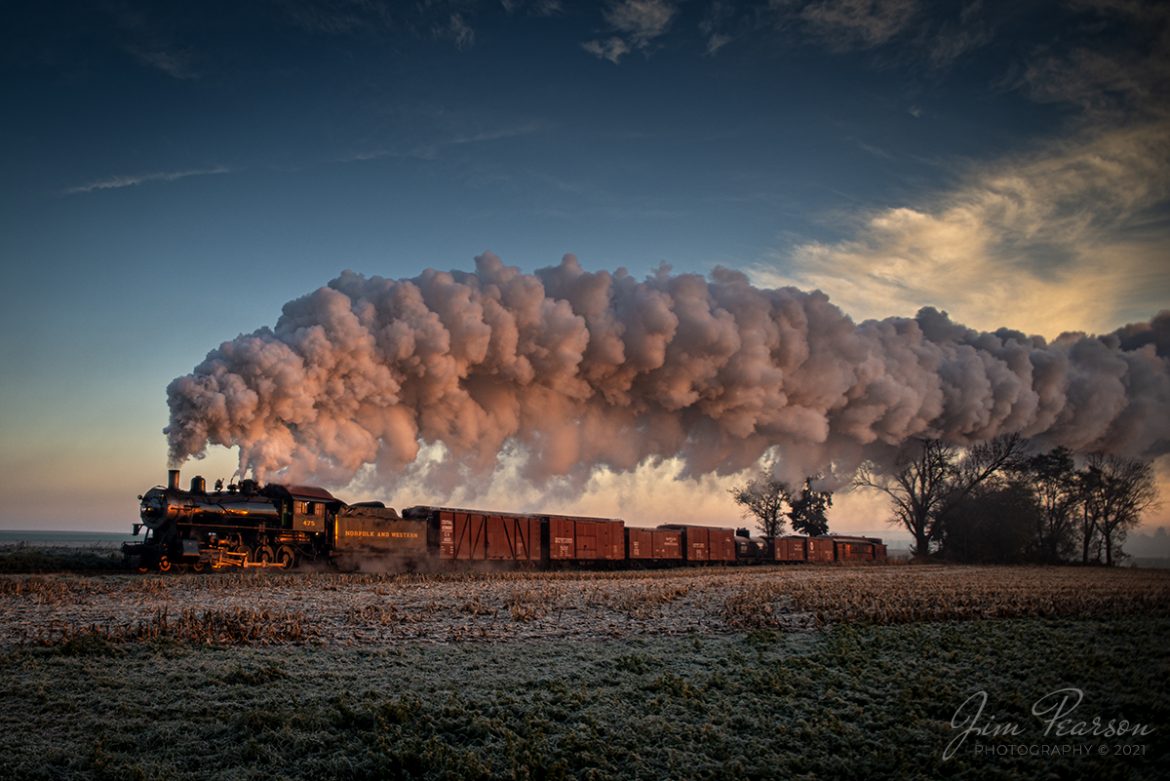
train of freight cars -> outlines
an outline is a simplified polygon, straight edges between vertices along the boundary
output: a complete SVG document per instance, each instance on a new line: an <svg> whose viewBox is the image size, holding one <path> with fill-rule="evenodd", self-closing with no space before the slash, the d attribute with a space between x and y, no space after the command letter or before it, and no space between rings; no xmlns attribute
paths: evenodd
<svg viewBox="0 0 1170 781"><path fill-rule="evenodd" d="M627 527L622 520L546 514L518 514L424 506L410 507L400 514L378 502L346 504L319 487L270 484L263 486L249 479L224 487L220 481L210 492L203 477L193 477L188 491L179 487L179 470L170 470L167 485L153 488L140 497L140 521L133 526L136 538L145 529L143 540L122 545L127 565L140 571L205 570L232 567L294 567L304 563L320 562L344 569L407 570L459 563L488 562L501 566L540 568L571 566L602 568L748 564L770 562L883 562L887 547L877 538L832 535L808 537L794 535L769 539L750 538L744 530L667 523L654 529Z"/></svg>

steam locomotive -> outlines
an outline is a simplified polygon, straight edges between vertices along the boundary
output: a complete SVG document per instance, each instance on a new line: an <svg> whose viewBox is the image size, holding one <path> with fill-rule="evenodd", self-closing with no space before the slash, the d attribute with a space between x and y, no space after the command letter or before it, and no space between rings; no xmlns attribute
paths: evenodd
<svg viewBox="0 0 1170 781"><path fill-rule="evenodd" d="M185 569L197 572L230 567L290 567L316 562L344 569L370 568L410 570L438 563L477 562L517 567L585 566L599 568L750 564L770 562L880 562L886 560L886 547L879 538L830 535L819 537L788 536L771 539L749 538L747 531L671 523L652 529L626 527L622 520L562 515L505 513L427 506L408 507L401 514L377 501L347 504L323 489L311 486L264 484L246 479L226 486L219 480L210 492L203 477L193 477L188 490L181 489L179 470L169 470L167 485L154 487L140 497L140 521L132 526L135 538L146 529L142 540L123 544L125 563L140 572Z"/></svg>

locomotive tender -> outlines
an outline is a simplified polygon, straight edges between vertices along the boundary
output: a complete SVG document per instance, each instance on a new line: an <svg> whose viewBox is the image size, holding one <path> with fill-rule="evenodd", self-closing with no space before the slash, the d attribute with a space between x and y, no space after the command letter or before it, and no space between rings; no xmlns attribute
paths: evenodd
<svg viewBox="0 0 1170 781"><path fill-rule="evenodd" d="M122 545L127 565L140 571L186 569L197 572L228 567L295 567L302 563L320 562L341 568L414 569L436 563L491 562L504 566L541 568L583 566L599 568L815 562L883 562L887 547L877 538L830 535L819 537L788 536L771 539L749 538L745 530L668 523L655 529L626 527L623 520L549 514L504 513L428 506L409 507L400 514L378 502L347 504L319 487L242 482L224 487L220 480L209 493L204 477L194 476L187 491L179 487L179 470L169 470L167 485L154 487L140 497L140 521L132 527L135 537L145 528L144 540Z"/></svg>

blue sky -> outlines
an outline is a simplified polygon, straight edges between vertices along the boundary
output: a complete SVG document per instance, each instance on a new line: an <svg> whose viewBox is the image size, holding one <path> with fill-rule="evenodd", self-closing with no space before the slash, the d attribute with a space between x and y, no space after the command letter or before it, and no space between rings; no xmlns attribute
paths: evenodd
<svg viewBox="0 0 1170 781"><path fill-rule="evenodd" d="M283 303L350 269L390 277L413 276L426 267L471 269L473 257L487 249L528 272L572 252L590 269L625 267L642 276L665 260L677 270L708 273L717 263L744 270L758 283L820 287L856 318L903 314L931 304L980 329L1006 325L1051 337L1065 329L1104 331L1170 307L1166 90L1168 14L1154 5L876 2L425 2L275 0L256 4L104 2L7 5L0 26L0 97L3 101L0 253L4 271L0 395L0 527L121 528L134 516L134 495L159 480L165 465L166 386L222 341L274 322ZM583 508L613 513L621 500L600 490ZM708 491L691 505L722 513L727 497ZM231 458L218 453L205 471L229 472Z"/></svg>

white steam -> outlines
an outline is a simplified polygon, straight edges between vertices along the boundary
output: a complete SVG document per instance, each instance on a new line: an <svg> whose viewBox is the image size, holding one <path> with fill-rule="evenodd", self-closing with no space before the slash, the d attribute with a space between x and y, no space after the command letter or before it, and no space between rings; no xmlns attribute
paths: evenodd
<svg viewBox="0 0 1170 781"><path fill-rule="evenodd" d="M286 305L276 325L222 344L189 374L167 387L172 419L165 430L176 465L213 444L240 448L240 471L265 479L345 485L367 464L388 487L410 476L445 496L458 486L487 485L505 459L520 464L521 477L538 486L553 480L580 488L599 467L627 473L640 465L677 457L687 475L734 474L775 453L787 478L831 470L846 475L864 458L882 459L908 437L937 435L964 444L1015 431L1047 445L1152 456L1170 451L1170 313L1100 338L1068 333L1051 343L1013 331L975 332L928 308L914 317L854 323L819 292L754 288L740 272L719 268L708 279L661 270L641 282L624 271L586 273L573 256L528 276L488 253L476 258L476 273L426 271L413 280L392 280L346 272L327 286ZM424 444L444 457L415 461Z"/></svg>

